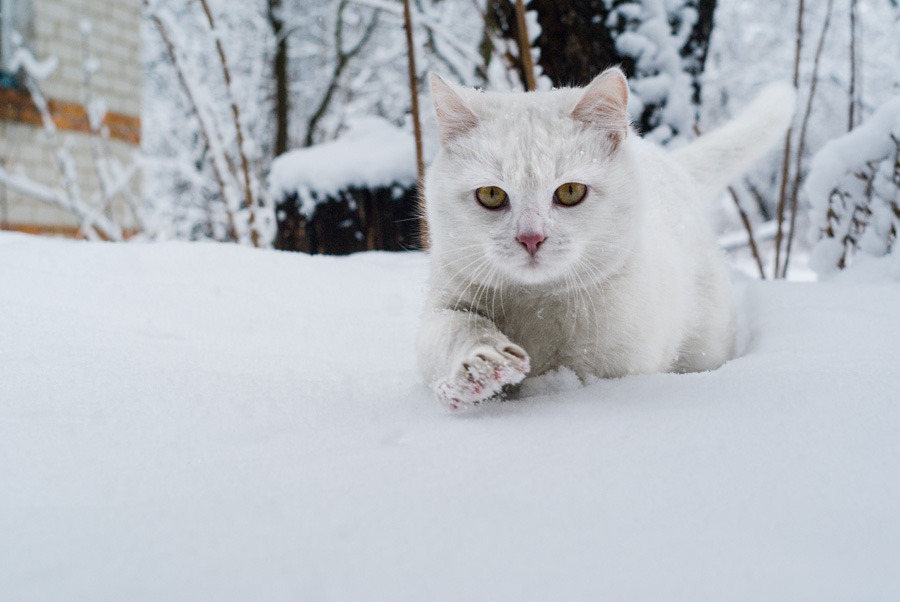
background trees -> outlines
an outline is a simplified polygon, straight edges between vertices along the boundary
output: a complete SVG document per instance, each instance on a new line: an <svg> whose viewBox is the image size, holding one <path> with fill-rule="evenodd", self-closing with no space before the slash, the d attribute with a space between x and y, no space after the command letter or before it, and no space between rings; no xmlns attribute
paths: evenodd
<svg viewBox="0 0 900 602"><path fill-rule="evenodd" d="M736 183L717 214L726 247L742 256L752 229L759 239L757 264L762 274L785 276L794 244L808 252L806 239L795 234L810 229L806 208L821 203L804 184L813 156L833 139L860 125L900 90L900 7L895 0L760 1L672 0L410 0L417 71L409 78L402 0L143 0L145 68L142 169L144 194L140 224L148 236L235 241L268 247L283 224L269 179L273 160L290 149L318 146L352 134L356 124L374 117L411 134L409 81L423 97L425 160L436 150L425 75L434 70L461 84L496 90L522 90L531 69L536 88L584 84L604 68L617 63L630 75L630 113L643 136L665 145L679 145L735 115L765 83L777 79L793 81L799 92L799 109L794 127L780 156L774 153L748 177ZM415 185L385 178L384 198L410 198L391 188ZM311 219L315 203L296 208L298 219ZM332 215L346 215L363 202L344 200L346 206ZM525 46L533 66L522 60ZM848 158L847 172L858 169Z"/></svg>
<svg viewBox="0 0 900 602"><path fill-rule="evenodd" d="M663 144L684 144L700 130L713 128L740 110L762 85L775 79L796 80L800 109L789 147L779 158L775 154L731 191L740 211L726 204L719 213L720 229L744 231L739 212L760 239L760 264L769 275L784 275L788 244L807 245L792 233L807 230L805 178L811 157L830 140L862 121L899 89L900 78L891 57L900 56L900 8L890 0L830 0L826 3L693 0L533 0L526 3L526 25L538 88L584 84L606 66L618 64L629 74L632 93L630 112L644 136ZM248 131L265 132L256 138L260 179L271 159L285 149L332 141L360 116L377 115L410 131L401 2L397 0L261 0L246 4L241 19L228 2L217 3L228 31L221 39L237 55L258 57L235 68L244 96L257 110L248 111ZM425 74L433 69L460 83L496 89L522 89L525 75L518 42L518 27L513 0L412 0L420 91L426 94ZM152 106L180 108L185 102L176 94L158 89L147 98ZM203 145L184 139L201 174L209 160ZM180 136L168 136L148 143L148 150L171 146ZM162 55L148 65L152 74L170 69ZM433 125L426 123L426 156L434 150ZM185 11L186 0L156 0L176 11ZM169 178L190 189L196 179ZM210 197L209 186L195 197Z"/></svg>
<svg viewBox="0 0 900 602"><path fill-rule="evenodd" d="M636 124L644 134L664 144L677 137L692 137L700 100L701 80L712 30L716 0L681 0L674 2L659 0L628 1L622 0L563 0L558 2L534 1L527 4L536 13L536 28L539 32L533 44L537 52L537 64L552 86L585 85L605 67L619 64L629 78L633 92L630 109ZM503 37L514 40L518 34L511 3L507 0L489 0L487 23ZM515 66L521 73L522 63L515 57Z"/></svg>

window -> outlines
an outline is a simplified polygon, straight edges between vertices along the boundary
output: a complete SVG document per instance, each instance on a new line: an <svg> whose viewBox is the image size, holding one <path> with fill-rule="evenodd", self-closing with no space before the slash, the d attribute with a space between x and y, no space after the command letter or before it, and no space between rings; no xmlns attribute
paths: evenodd
<svg viewBox="0 0 900 602"><path fill-rule="evenodd" d="M16 87L16 74L11 71L10 64L11 56L15 46L14 42L15 36L20 36L26 47L30 47L33 39L33 14L30 0L0 0L0 87Z"/></svg>

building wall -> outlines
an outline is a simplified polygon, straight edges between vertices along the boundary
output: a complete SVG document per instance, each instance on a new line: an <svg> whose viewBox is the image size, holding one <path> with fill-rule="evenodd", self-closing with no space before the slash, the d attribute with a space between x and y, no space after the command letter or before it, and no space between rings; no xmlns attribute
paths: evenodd
<svg viewBox="0 0 900 602"><path fill-rule="evenodd" d="M59 131L59 139L71 145L83 198L89 199L99 188L91 153L87 118L84 108L84 51L82 39L82 23L89 22L89 51L99 62L99 69L93 76L93 95L105 102L108 114L106 122L111 131L110 150L124 164L130 164L139 145L142 78L140 47L141 0L31 0L34 15L32 47L39 61L55 56L59 63L52 75L42 83L43 93L50 102L51 113ZM62 182L56 159L43 134L38 115L26 92L3 89L0 93L0 160L8 172L24 174L36 181L49 186L60 187ZM22 196L0 186L0 226L27 229L77 225L77 221L64 211ZM113 216L125 227L133 226L129 212L120 201L112 209Z"/></svg>

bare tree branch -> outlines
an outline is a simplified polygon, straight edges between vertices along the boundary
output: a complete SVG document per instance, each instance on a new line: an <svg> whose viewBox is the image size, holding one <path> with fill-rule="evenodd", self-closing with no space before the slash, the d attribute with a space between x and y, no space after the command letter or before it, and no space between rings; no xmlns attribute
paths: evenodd
<svg viewBox="0 0 900 602"><path fill-rule="evenodd" d="M849 81L849 99L848 132L854 128L856 121L857 91L857 48L858 44L857 35L858 0L850 0L850 20L849 63L850 68Z"/></svg>
<svg viewBox="0 0 900 602"><path fill-rule="evenodd" d="M237 142L237 150L241 163L245 200L249 213L249 223L251 231L251 238L254 246L260 246L259 232L256 224L257 200L251 185L249 163L244 143L244 138L239 109L233 93L231 74L219 33L216 28L213 16L209 8L207 0L199 0L206 17L210 32L214 39L223 75L227 97L231 106Z"/></svg>
<svg viewBox="0 0 900 602"><path fill-rule="evenodd" d="M340 78L349 63L362 49L369 41L378 23L378 12L376 11L357 44L346 52L343 47L343 12L348 4L348 0L341 0L338 7L335 31L335 44L337 56L335 64L329 84L323 97L307 124L307 131L303 146L311 146L314 142L314 135L319 122L324 116L339 85Z"/></svg>
<svg viewBox="0 0 900 602"><path fill-rule="evenodd" d="M727 189L734 202L748 236L748 243L752 254L757 264L761 279L766 279L764 267L756 242L752 225L748 215L744 209L734 187L728 185Z"/></svg>
<svg viewBox="0 0 900 602"><path fill-rule="evenodd" d="M479 54L463 44L451 34L439 23L418 11L412 11L411 17L415 26L421 26L433 32L435 36L441 39L474 64L478 64L482 61ZM403 7L401 3L382 0L349 0L357 5L374 9L403 19Z"/></svg>
<svg viewBox="0 0 900 602"><path fill-rule="evenodd" d="M793 133L793 125L787 131L782 161L781 178L778 203L776 212L777 226L777 232L775 240L775 262L773 274L777 279L781 266L781 251L783 235L783 222L787 199L788 181L790 177L791 145ZM798 0L795 52L793 74L793 85L795 90L799 89L799 73L804 31L803 26L804 0Z"/></svg>
<svg viewBox="0 0 900 602"><path fill-rule="evenodd" d="M813 104L816 95L821 55L824 48L824 42L830 26L833 9L834 0L828 0L825 17L820 34L815 54L808 98L801 126L795 161L795 170L790 199L790 219L789 230L784 258L784 263L781 274L782 279L786 277L795 229L796 214L798 210L799 192L802 170L802 161L805 150L806 137Z"/></svg>
<svg viewBox="0 0 900 602"><path fill-rule="evenodd" d="M214 179L222 195L225 204L228 227L232 240L239 241L240 237L235 224L235 213L238 209L238 205L229 193L231 189L226 183L226 175L234 172L233 167L222 153L214 150L222 148L221 140L217 140L213 143L212 136L219 134L214 127L211 120L206 118L197 101L197 96L187 76L183 58L177 50L170 33L161 16L154 10L150 8L149 0L142 0L149 17L156 27L164 43L168 57L181 87L188 101L188 105L198 124L198 132L203 139L206 147L211 150L212 159L210 163Z"/></svg>

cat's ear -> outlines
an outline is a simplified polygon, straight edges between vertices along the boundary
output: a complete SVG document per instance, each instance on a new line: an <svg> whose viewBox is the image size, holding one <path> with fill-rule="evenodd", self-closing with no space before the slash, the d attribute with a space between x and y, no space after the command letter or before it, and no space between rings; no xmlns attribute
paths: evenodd
<svg viewBox="0 0 900 602"><path fill-rule="evenodd" d="M442 144L447 144L465 133L477 125L477 118L458 92L439 75L431 72L430 79L432 96L437 117L439 131Z"/></svg>
<svg viewBox="0 0 900 602"><path fill-rule="evenodd" d="M572 112L572 118L599 127L608 133L615 146L621 143L627 135L629 122L627 110L628 98L628 85L624 73L618 68L614 67L606 70L594 79L585 90L580 100Z"/></svg>

